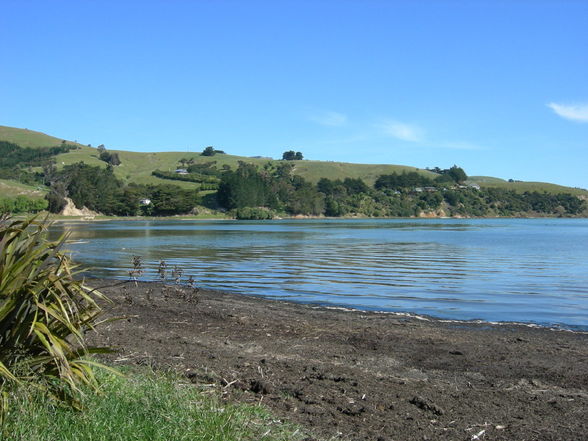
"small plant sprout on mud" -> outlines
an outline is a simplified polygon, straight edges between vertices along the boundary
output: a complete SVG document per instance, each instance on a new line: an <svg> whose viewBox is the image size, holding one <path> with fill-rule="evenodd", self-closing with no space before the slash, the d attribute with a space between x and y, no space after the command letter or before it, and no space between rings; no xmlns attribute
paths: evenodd
<svg viewBox="0 0 588 441"><path fill-rule="evenodd" d="M165 282L167 275L167 264L164 260L160 260L158 268L158 275L161 283L165 283Z"/></svg>
<svg viewBox="0 0 588 441"><path fill-rule="evenodd" d="M132 258L132 262L133 268L129 271L129 275L130 279L134 281L136 283L138 279L143 273L143 266L142 257L140 256L133 256Z"/></svg>
<svg viewBox="0 0 588 441"><path fill-rule="evenodd" d="M160 259L156 270L157 278L156 282L159 282L161 287L161 293L164 299L168 299L171 297L180 298L188 302L193 302L200 290L197 286L195 278L191 275L185 280L183 280L184 273L184 269L178 265L173 266L170 274L170 280L168 284L168 271L169 265L165 260ZM145 272L142 256L133 256L131 261L133 266L128 272L131 280L138 286L138 278ZM153 288L151 287L146 289L145 297L149 303L152 300ZM124 286L123 289L127 303L132 303L132 299L128 293L128 289ZM148 268L146 272L150 272Z"/></svg>

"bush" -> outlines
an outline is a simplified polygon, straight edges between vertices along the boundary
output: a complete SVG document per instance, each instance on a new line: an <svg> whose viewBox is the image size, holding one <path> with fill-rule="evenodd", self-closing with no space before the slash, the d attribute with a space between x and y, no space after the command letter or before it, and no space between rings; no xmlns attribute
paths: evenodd
<svg viewBox="0 0 588 441"><path fill-rule="evenodd" d="M241 220L269 220L275 218L274 213L270 210L266 208L262 207L244 207L236 210L235 215L236 219Z"/></svg>
<svg viewBox="0 0 588 441"><path fill-rule="evenodd" d="M5 410L14 387L24 383L32 385L52 397L75 407L79 405L80 386L97 387L92 367L97 364L86 359L87 354L106 351L104 349L87 347L84 340L84 332L93 327L101 310L95 300L106 298L96 291L92 291L81 282L74 280L74 267L68 257L60 251L65 238L53 242L46 239L47 222L37 222L34 218L26 220L14 220L4 217L0 220L0 391L2 398L0 405L0 417Z"/></svg>
<svg viewBox="0 0 588 441"><path fill-rule="evenodd" d="M34 199L20 195L15 198L0 198L0 213L35 213L44 210L48 208L48 204L47 200L41 199Z"/></svg>

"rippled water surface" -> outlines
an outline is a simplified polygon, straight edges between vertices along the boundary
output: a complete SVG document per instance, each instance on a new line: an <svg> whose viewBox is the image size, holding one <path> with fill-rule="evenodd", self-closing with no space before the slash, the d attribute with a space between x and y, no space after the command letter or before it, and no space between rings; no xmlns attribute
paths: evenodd
<svg viewBox="0 0 588 441"><path fill-rule="evenodd" d="M92 268L89 273L96 276L127 278L133 254L142 256L146 272L141 278L155 280L158 261L163 258L169 266L180 265L186 276L190 274L204 287L290 300L374 310L417 313L452 319L531 322L547 325L561 324L567 327L588 329L588 219L403 220L310 220L251 222L213 221L115 221L89 223L62 223L53 227L52 235L69 229L72 242L68 247L77 261Z"/></svg>

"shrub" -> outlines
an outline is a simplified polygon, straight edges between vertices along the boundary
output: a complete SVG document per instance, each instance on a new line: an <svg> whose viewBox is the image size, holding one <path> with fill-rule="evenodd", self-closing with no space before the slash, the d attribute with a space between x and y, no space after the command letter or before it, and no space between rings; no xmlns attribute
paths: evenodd
<svg viewBox="0 0 588 441"><path fill-rule="evenodd" d="M41 390L48 395L75 407L79 405L80 385L97 388L93 367L98 364L86 358L88 354L107 351L103 348L90 348L84 342L84 332L94 327L101 310L96 301L100 299L107 300L102 294L92 290L73 278L75 268L68 257L60 251L66 237L50 242L46 237L47 222L37 222L35 218L17 221L4 216L0 221L0 391L2 398L0 405L0 417L9 402L13 387L25 383Z"/></svg>
<svg viewBox="0 0 588 441"><path fill-rule="evenodd" d="M235 215L236 219L241 220L270 220L274 218L274 213L270 210L266 208L262 207L244 207L236 210Z"/></svg>
<svg viewBox="0 0 588 441"><path fill-rule="evenodd" d="M33 213L41 211L48 208L48 202L43 199L33 199L19 194L16 198L0 198L0 213L27 213L25 212Z"/></svg>

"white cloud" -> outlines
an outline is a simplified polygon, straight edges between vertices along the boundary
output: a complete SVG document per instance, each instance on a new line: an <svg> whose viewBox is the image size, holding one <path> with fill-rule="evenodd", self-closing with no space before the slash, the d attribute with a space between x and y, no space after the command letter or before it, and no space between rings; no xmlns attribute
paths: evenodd
<svg viewBox="0 0 588 441"><path fill-rule="evenodd" d="M566 119L574 121L584 122L588 122L588 104L578 104L568 105L553 103L553 102L546 105L549 107L558 115Z"/></svg>
<svg viewBox="0 0 588 441"><path fill-rule="evenodd" d="M311 115L309 118L312 121L324 126L337 127L342 126L346 124L348 119L346 115L341 113L331 111L323 112Z"/></svg>
<svg viewBox="0 0 588 441"><path fill-rule="evenodd" d="M387 120L377 125L385 134L404 141L415 142L422 142L424 139L424 131L419 127L415 125L404 123L394 120Z"/></svg>

